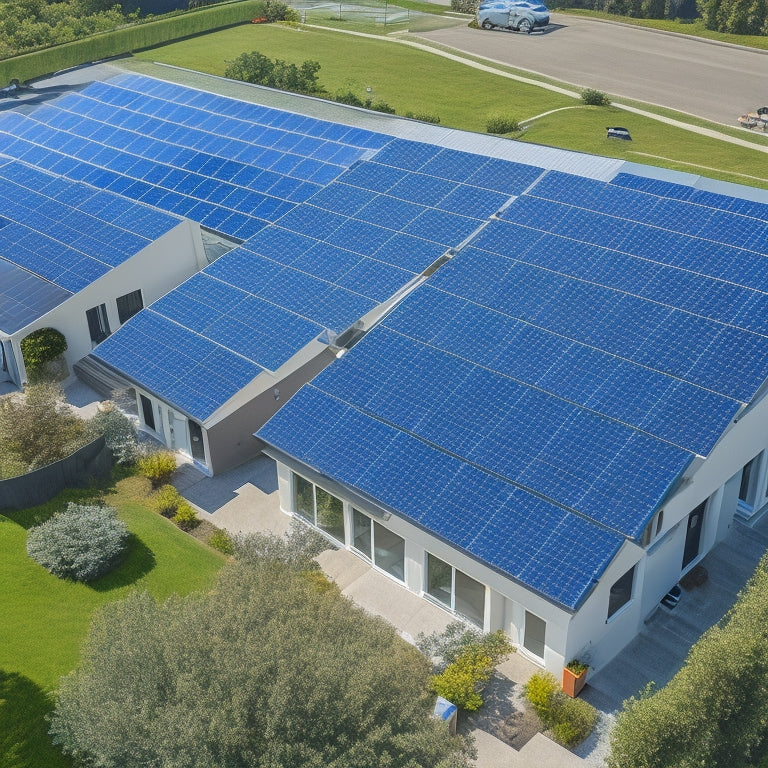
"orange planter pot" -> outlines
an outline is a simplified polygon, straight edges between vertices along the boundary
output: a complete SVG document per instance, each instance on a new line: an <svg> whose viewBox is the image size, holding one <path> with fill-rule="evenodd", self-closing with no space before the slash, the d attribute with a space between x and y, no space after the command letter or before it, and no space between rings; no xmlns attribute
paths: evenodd
<svg viewBox="0 0 768 768"><path fill-rule="evenodd" d="M573 698L577 697L586 683L587 670L585 670L578 675L566 667L563 667L562 688L567 695Z"/></svg>

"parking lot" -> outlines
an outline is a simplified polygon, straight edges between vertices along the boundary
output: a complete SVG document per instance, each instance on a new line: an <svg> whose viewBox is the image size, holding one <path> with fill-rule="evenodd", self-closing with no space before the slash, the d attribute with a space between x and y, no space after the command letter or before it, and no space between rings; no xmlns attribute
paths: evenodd
<svg viewBox="0 0 768 768"><path fill-rule="evenodd" d="M580 88L596 88L625 98L668 107L721 123L736 126L737 116L768 103L768 51L758 51L618 24L553 13L547 30L529 35L496 30L488 31L469 28L463 25L421 33L420 37L505 64L552 77Z"/></svg>

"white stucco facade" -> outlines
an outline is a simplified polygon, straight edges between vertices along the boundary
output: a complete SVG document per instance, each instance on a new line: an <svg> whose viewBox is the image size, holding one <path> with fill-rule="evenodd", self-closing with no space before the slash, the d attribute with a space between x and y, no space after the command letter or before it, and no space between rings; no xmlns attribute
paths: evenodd
<svg viewBox="0 0 768 768"><path fill-rule="evenodd" d="M727 534L738 508L740 516L758 515L768 503L768 434L764 428L768 418L768 400L763 396L733 422L707 459L696 459L651 520L642 542L627 539L589 594L576 611L568 610L392 513L269 447L266 452L277 460L281 508L284 513L306 520L297 510L296 476L303 478L343 502L345 535L329 537L376 567L375 561L355 547L353 509L361 511L404 540L403 578L392 578L410 591L436 603L427 593L426 566L428 552L485 587L482 627L485 631L503 629L522 654L558 675L564 663L576 657L589 662L593 672L604 666L638 634L644 622L658 608L661 598ZM538 618L545 623L543 653L539 653L526 634L526 624ZM631 582L631 591L623 597L614 596L614 605L621 603L609 616L612 588ZM748 481L742 482L743 468L751 462Z"/></svg>
<svg viewBox="0 0 768 768"><path fill-rule="evenodd" d="M147 306L206 266L199 224L184 220L130 258L94 281L53 309L13 334L0 334L0 341L3 345L8 363L8 378L20 387L27 379L20 347L20 341L32 332L41 328L53 327L64 335L68 346L64 356L70 371L76 362L91 352L95 345L91 338L86 311L103 306L111 333L121 326L117 305L117 299L140 289L143 306Z"/></svg>

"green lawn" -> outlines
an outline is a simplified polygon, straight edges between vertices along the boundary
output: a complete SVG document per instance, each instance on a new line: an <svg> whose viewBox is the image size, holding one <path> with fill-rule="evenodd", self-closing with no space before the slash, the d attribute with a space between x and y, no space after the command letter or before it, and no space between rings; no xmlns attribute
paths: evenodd
<svg viewBox="0 0 768 768"><path fill-rule="evenodd" d="M400 115L410 111L439 115L442 125L484 133L488 114L502 112L522 121L533 119L525 132L511 138L677 169L744 184L768 188L765 153L693 133L615 108L585 107L580 100L527 83L523 83L386 40L351 35L332 30L278 25L243 25L200 37L186 40L137 54L137 65L157 61L223 76L227 62L244 52L258 51L270 57L297 63L310 59L322 64L318 79L329 93L348 89L365 98L369 86L375 99L389 103ZM605 126L613 124L627 126L633 137L632 143L606 139ZM733 135L768 146L768 139L734 129ZM686 116L646 106L647 111L663 113L685 121ZM539 118L543 113L566 107L570 109ZM708 125L704 120L690 120L696 125ZM172 78L172 71L160 74Z"/></svg>
<svg viewBox="0 0 768 768"><path fill-rule="evenodd" d="M94 610L108 602L125 597L132 589L145 589L160 599L174 593L183 594L210 586L224 561L222 556L181 531L146 506L147 485L142 478L130 477L117 483L105 496L106 502L116 507L132 533L130 554L118 569L90 586L58 579L33 562L26 554L26 527L46 517L66 499L77 500L84 492L67 492L56 501L35 509L0 516L0 583L3 587L0 627L0 767L5 768L54 768L71 765L60 753L48 744L44 716L52 708L49 693L57 687L59 678L76 667L80 648Z"/></svg>

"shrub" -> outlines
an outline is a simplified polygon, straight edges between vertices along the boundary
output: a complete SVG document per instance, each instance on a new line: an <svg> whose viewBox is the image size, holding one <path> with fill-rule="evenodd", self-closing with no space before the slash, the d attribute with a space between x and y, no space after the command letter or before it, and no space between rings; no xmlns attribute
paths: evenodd
<svg viewBox="0 0 768 768"><path fill-rule="evenodd" d="M257 533L237 536L233 538L236 556L238 560L256 565L269 561L279 562L299 571L315 570L319 568L314 559L318 554L332 547L327 539L306 524L292 519L290 529L284 538L271 533L265 534Z"/></svg>
<svg viewBox="0 0 768 768"><path fill-rule="evenodd" d="M459 13L476 14L478 5L477 0L451 0L451 10Z"/></svg>
<svg viewBox="0 0 768 768"><path fill-rule="evenodd" d="M249 53L243 53L234 60L227 63L225 73L226 77L251 83L293 92L310 94L318 93L323 90L318 81L317 74L321 68L318 61L305 60L300 66L277 59L273 60L257 51Z"/></svg>
<svg viewBox="0 0 768 768"><path fill-rule="evenodd" d="M234 554L234 545L229 535L224 530L218 529L208 537L207 543L212 547L225 554L230 555Z"/></svg>
<svg viewBox="0 0 768 768"><path fill-rule="evenodd" d="M171 519L180 529L188 531L198 526L200 522L195 511L189 503L184 500L178 505L175 515Z"/></svg>
<svg viewBox="0 0 768 768"><path fill-rule="evenodd" d="M66 406L62 389L57 384L47 383L26 385L23 397L12 396L0 398L0 445L4 454L4 462L9 461L17 466L23 465L25 471L41 467L59 460L69 455L88 441L84 437L84 422Z"/></svg>
<svg viewBox="0 0 768 768"><path fill-rule="evenodd" d="M608 106L612 103L607 95L601 91L593 89L586 89L581 92L581 98L585 105L600 106Z"/></svg>
<svg viewBox="0 0 768 768"><path fill-rule="evenodd" d="M490 679L494 666L491 658L478 646L472 646L466 650L452 663L447 666L443 672L432 677L430 687L434 692L450 701L458 707L468 711L476 711L484 703L479 688Z"/></svg>
<svg viewBox="0 0 768 768"><path fill-rule="evenodd" d="M117 518L115 510L108 507L88 506L69 503L66 510L55 515L47 521L29 530L27 542L27 551L30 557L56 576L81 581L91 581L107 573L116 566L124 554L129 534L125 523Z"/></svg>
<svg viewBox="0 0 768 768"><path fill-rule="evenodd" d="M378 100L378 101L367 103L366 107L379 112L389 114L396 114L396 110L390 105L386 102L382 100Z"/></svg>
<svg viewBox="0 0 768 768"><path fill-rule="evenodd" d="M32 332L20 341L20 347L28 376L33 376L41 371L46 365L67 350L67 343L63 334L54 328L46 327Z"/></svg>
<svg viewBox="0 0 768 768"><path fill-rule="evenodd" d="M573 747L581 743L592 731L597 721L598 716L597 711L594 707L584 700L571 698L564 695L558 698L559 703L556 720L552 727L552 733L555 740L566 747Z"/></svg>
<svg viewBox="0 0 768 768"><path fill-rule="evenodd" d="M502 630L484 635L479 629L468 627L463 621L453 621L441 632L435 632L428 635L421 633L417 636L416 645L421 652L433 661L436 671L440 672L447 666L457 660L463 653L472 648L480 648L491 660L494 667L515 650Z"/></svg>
<svg viewBox="0 0 768 768"><path fill-rule="evenodd" d="M488 116L486 123L486 130L488 133L501 135L519 131L520 129L519 121L515 118L508 115L500 114L494 114Z"/></svg>
<svg viewBox="0 0 768 768"><path fill-rule="evenodd" d="M160 487L153 495L151 499L152 507L160 514L166 517L172 517L176 512L183 499L176 488L169 483Z"/></svg>
<svg viewBox="0 0 768 768"><path fill-rule="evenodd" d="M287 21L298 22L300 19L298 12L285 3L275 0L265 0L264 5L264 11L263 16L267 22Z"/></svg>
<svg viewBox="0 0 768 768"><path fill-rule="evenodd" d="M100 405L99 411L87 422L86 432L93 437L103 436L107 446L112 452L115 461L119 464L134 464L140 458L143 453L134 422L111 401L106 401Z"/></svg>
<svg viewBox="0 0 768 768"><path fill-rule="evenodd" d="M168 482L176 469L176 463L175 454L166 450L159 450L147 454L138 459L137 465L139 472L146 477L152 482L153 487L157 487L163 483Z"/></svg>
<svg viewBox="0 0 768 768"><path fill-rule="evenodd" d="M441 120L439 116L430 113L420 112L413 112L409 111L404 114L404 117L429 123L434 124L440 124Z"/></svg>
<svg viewBox="0 0 768 768"><path fill-rule="evenodd" d="M570 698L563 692L554 676L548 672L538 672L531 676L523 689L524 696L531 704L546 728L550 729L555 740L567 747L573 747L582 742L591 732L597 720L597 711L586 701Z"/></svg>

